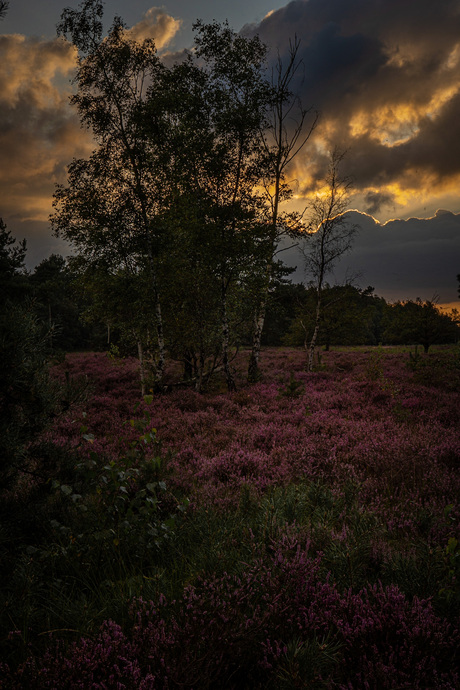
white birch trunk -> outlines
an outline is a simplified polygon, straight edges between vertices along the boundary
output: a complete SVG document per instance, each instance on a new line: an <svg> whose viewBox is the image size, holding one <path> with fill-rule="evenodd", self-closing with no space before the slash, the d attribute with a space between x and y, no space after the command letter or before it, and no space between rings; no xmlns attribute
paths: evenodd
<svg viewBox="0 0 460 690"><path fill-rule="evenodd" d="M313 369L314 354L318 335L319 331L320 322L321 302L321 291L318 292L317 300L315 322L315 326L311 341L310 340L309 350L307 370L310 373Z"/></svg>
<svg viewBox="0 0 460 690"><path fill-rule="evenodd" d="M265 320L266 308L266 301L264 298L256 311L255 309L253 327L253 341L251 354L248 369L248 381L252 383L256 382L259 378L259 359L260 355L262 334Z"/></svg>
<svg viewBox="0 0 460 690"><path fill-rule="evenodd" d="M141 391L141 396L145 396L146 392L145 391L145 374L144 357L142 344L140 340L138 340L137 345L138 350L139 368L140 373Z"/></svg>
<svg viewBox="0 0 460 690"><path fill-rule="evenodd" d="M230 366L229 355L229 328L226 304L226 299L225 288L223 284L222 289L222 302L221 306L222 312L222 321L221 325L222 329L222 352L223 368L225 375L228 391L236 391L236 386Z"/></svg>

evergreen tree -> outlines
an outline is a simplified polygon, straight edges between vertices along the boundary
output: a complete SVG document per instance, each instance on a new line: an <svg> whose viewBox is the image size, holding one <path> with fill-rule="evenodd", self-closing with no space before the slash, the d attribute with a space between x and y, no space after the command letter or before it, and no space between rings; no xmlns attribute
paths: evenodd
<svg viewBox="0 0 460 690"><path fill-rule="evenodd" d="M18 242L13 238L2 218L0 218L0 304L4 307L6 302L17 302L24 296L28 288L24 264L26 252L26 239Z"/></svg>
<svg viewBox="0 0 460 690"><path fill-rule="evenodd" d="M78 302L78 297L73 285L73 277L64 258L59 255L53 254L38 265L30 276L29 281L35 304L35 312L42 323L48 324L50 336L50 346L52 350L58 349L68 351L84 347L87 343L88 333L80 318L80 306Z"/></svg>
<svg viewBox="0 0 460 690"><path fill-rule="evenodd" d="M9 5L9 4L8 0L0 0L0 19L3 19L8 9Z"/></svg>
<svg viewBox="0 0 460 690"><path fill-rule="evenodd" d="M28 295L24 263L26 248L25 241L17 243L11 236L4 223L0 219L0 266L1 270L0 333L0 359L2 363L0 370L0 489L12 488L19 471L28 471L40 434L56 411L58 387L48 377L49 333L36 316L34 305Z"/></svg>

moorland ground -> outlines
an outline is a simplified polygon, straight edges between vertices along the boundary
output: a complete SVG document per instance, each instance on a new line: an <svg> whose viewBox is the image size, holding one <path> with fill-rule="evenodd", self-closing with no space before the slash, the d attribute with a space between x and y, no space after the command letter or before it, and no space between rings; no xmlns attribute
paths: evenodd
<svg viewBox="0 0 460 690"><path fill-rule="evenodd" d="M177 371L171 366L169 392L140 397L136 360L110 358L104 353L73 353L55 367L54 376L80 390L76 403L44 435L43 466L24 476L5 498L1 549L4 562L2 627L3 687L70 688L459 688L458 668L460 592L459 506L460 408L460 360L458 348L438 347L427 355L401 348L339 348L321 354L312 373L305 372L305 351L292 348L266 348L261 355L263 376L257 384L244 384L248 353L242 351L234 361L238 390L229 394L217 379L204 394L176 385Z"/></svg>

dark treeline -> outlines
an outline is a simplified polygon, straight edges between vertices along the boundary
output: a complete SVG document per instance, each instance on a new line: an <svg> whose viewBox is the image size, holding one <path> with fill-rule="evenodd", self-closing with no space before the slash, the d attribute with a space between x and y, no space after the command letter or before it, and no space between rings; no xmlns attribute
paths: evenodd
<svg viewBox="0 0 460 690"><path fill-rule="evenodd" d="M2 299L11 306L27 308L46 337L49 351L53 353L86 350L111 350L124 355L139 356L135 339L121 321L128 323L132 316L130 307L141 300L137 278L130 281L114 277L109 284L106 277L99 282L96 272L91 283L87 274L82 278L78 259L67 260L56 253L43 260L32 272L26 272L24 264L26 253L25 243L15 243L6 227L2 223L0 235L0 248L2 263ZM327 350L332 346L387 345L421 345L426 353L431 345L457 343L460 335L459 317L456 309L446 312L437 305L435 300L403 300L392 303L377 295L371 285L364 289L354 285L324 285L323 304L317 345ZM290 269L278 262L273 273L261 341L264 346L291 346L308 348L315 324L316 287L293 282L288 279ZM234 344L244 347L251 347L251 323L249 318L241 321ZM180 358L180 335L170 343L170 356Z"/></svg>
<svg viewBox="0 0 460 690"><path fill-rule="evenodd" d="M404 300L391 303L375 294L373 287L362 288L352 285L326 285L323 291L323 305L318 342L326 350L333 346L382 345L421 345L427 354L431 345L454 343L458 342L460 331L458 313L455 309L447 313L437 305L436 300ZM277 287L273 294L267 322L264 343L270 345L308 346L314 326L315 287L298 284L287 283Z"/></svg>

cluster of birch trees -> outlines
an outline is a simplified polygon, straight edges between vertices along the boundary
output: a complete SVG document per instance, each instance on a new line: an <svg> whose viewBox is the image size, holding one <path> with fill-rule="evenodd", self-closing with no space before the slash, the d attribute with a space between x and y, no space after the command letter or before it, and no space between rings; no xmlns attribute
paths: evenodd
<svg viewBox="0 0 460 690"><path fill-rule="evenodd" d="M57 32L71 40L79 52L73 101L83 125L91 130L95 147L89 159L74 159L69 167L67 183L56 188L51 222L55 233L70 241L77 253L73 261L91 298L93 316L122 331L137 345L144 387L149 373L153 387L162 387L167 355L183 362L184 375L200 390L215 369L223 370L229 391L236 387L230 358L242 329L252 328L252 346L247 377L253 382L259 375L260 344L268 295L279 265L277 254L281 236L314 236L310 263L317 272L319 296L325 273L350 236L335 235L336 220L344 209L336 168L340 157L333 158L330 181L335 188L324 207L315 209L308 227L300 214L282 210L293 193L285 172L311 135L319 118L315 109L304 107L292 89L299 67L297 41L293 43L287 60L267 69L267 48L257 37L247 38L234 33L227 25L195 23L195 51L169 67L161 59L152 40L134 41L120 18L115 18L107 35L103 32L103 3L99 0L85 0L78 9L64 9Z"/></svg>

